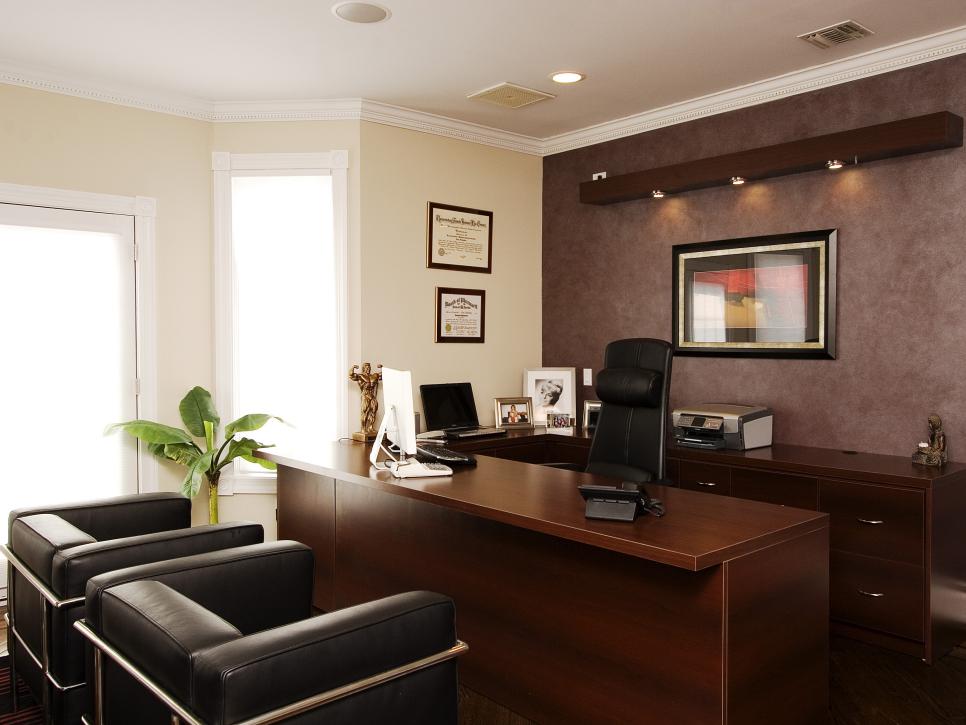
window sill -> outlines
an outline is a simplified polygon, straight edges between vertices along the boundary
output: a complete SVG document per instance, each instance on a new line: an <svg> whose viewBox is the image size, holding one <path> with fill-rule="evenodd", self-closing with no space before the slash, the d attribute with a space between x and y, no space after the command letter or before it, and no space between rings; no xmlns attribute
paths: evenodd
<svg viewBox="0 0 966 725"><path fill-rule="evenodd" d="M229 496L237 494L253 494L276 495L276 476L273 472L264 474L250 474L223 476L219 483L219 496Z"/></svg>

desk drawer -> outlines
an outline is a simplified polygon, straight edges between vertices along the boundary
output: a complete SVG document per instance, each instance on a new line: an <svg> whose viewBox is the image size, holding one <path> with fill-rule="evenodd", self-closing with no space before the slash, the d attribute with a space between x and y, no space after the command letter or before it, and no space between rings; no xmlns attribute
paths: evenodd
<svg viewBox="0 0 966 725"><path fill-rule="evenodd" d="M833 618L918 641L924 641L924 571L922 567L832 550L830 565L830 594L831 614Z"/></svg>
<svg viewBox="0 0 966 725"><path fill-rule="evenodd" d="M725 466L687 461L680 461L678 475L680 488L722 495L731 495L731 469Z"/></svg>
<svg viewBox="0 0 966 725"><path fill-rule="evenodd" d="M732 468L731 489L732 495L736 497L813 510L817 508L818 499L817 490L817 482L815 478L757 470Z"/></svg>
<svg viewBox="0 0 966 725"><path fill-rule="evenodd" d="M903 562L919 566L924 566L924 496L922 492L881 486L838 481L822 480L820 484L820 510L830 514L831 533L830 546L834 549Z"/></svg>

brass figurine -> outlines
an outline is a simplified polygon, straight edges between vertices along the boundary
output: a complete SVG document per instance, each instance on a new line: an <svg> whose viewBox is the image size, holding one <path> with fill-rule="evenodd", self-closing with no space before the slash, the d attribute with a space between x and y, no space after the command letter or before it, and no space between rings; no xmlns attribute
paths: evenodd
<svg viewBox="0 0 966 725"><path fill-rule="evenodd" d="M375 439L377 432L376 423L378 411L378 403L376 395L379 382L382 378L381 364L377 365L377 369L374 373L370 363L366 362L361 365L361 371L357 372L359 365L353 365L349 375L349 380L358 384L362 394L361 423L362 430L352 434L352 439L363 442L370 442Z"/></svg>
<svg viewBox="0 0 966 725"><path fill-rule="evenodd" d="M948 458L945 437L943 430L941 418L937 415L932 415L928 417L929 435L929 442L919 442L917 451L912 454L912 461L917 464L940 467L946 463Z"/></svg>

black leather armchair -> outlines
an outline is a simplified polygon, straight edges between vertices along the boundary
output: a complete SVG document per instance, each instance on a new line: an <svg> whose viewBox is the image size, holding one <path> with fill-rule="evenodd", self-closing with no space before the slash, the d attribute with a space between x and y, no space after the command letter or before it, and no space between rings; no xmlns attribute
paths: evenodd
<svg viewBox="0 0 966 725"><path fill-rule="evenodd" d="M456 639L453 601L431 592L411 592L312 617L313 554L308 547L292 541L278 541L126 569L91 578L87 586L87 618L75 625L94 645L90 676L94 689L93 710L85 719L93 725L130 723L133 712L139 725L182 723L214 725L267 722L432 724L457 722L457 655L467 647Z"/></svg>
<svg viewBox="0 0 966 725"><path fill-rule="evenodd" d="M585 472L618 478L631 482L664 482L669 393L671 376L672 346L666 341L647 338L617 340L608 344L605 351L604 368L598 373L596 390L601 406ZM558 467L570 467L560 464L552 464Z"/></svg>
<svg viewBox="0 0 966 725"><path fill-rule="evenodd" d="M264 541L260 524L234 523L190 528L191 501L175 493L157 493L14 511L9 516L8 545L0 548L11 565L8 578L9 624L7 637L13 674L24 678L37 700L43 703L50 723L78 723L86 701L84 641L72 624L84 616L84 593L88 578L112 569Z"/></svg>

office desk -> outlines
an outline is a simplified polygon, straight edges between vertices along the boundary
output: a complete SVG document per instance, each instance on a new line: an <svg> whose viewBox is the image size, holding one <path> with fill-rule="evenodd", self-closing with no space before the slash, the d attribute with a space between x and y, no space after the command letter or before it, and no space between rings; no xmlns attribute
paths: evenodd
<svg viewBox="0 0 966 725"><path fill-rule="evenodd" d="M585 520L578 482L611 483L606 479L480 455L477 468L457 471L452 478L400 480L370 468L365 444L342 442L304 453L273 450L262 454L278 464L278 536L307 542L317 554L315 604L327 611L409 589L431 589L454 597L460 636L471 645L460 666L463 684L532 720L549 723L819 723L827 719L828 665L828 515L656 486L651 494L664 500L668 513L662 520L647 515L632 524Z"/></svg>

